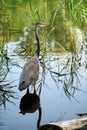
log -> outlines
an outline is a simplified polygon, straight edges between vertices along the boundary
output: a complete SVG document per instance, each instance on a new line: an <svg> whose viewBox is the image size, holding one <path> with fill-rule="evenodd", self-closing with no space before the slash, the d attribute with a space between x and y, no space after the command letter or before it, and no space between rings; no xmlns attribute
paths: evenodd
<svg viewBox="0 0 87 130"><path fill-rule="evenodd" d="M54 125L59 127L59 125L62 129L63 130L87 130L87 115L81 115L81 116L75 119L64 121L59 122L55 123L51 123L51 125ZM59 130L60 130L60 129L59 128Z"/></svg>

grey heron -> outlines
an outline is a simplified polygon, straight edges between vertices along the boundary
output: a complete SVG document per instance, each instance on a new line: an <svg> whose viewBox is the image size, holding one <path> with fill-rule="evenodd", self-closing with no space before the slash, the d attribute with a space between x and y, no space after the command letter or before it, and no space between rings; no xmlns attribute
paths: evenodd
<svg viewBox="0 0 87 130"><path fill-rule="evenodd" d="M38 29L39 27L43 27L47 25L47 23L38 22L36 23L35 24L35 30L36 44L37 45L36 54L32 57L31 58L31 59L26 62L24 66L20 77L19 86L19 90L21 91L27 88L31 85L34 85L34 89L35 87L36 81L38 80L39 72L39 68L38 59L40 51L40 43L38 35Z"/></svg>

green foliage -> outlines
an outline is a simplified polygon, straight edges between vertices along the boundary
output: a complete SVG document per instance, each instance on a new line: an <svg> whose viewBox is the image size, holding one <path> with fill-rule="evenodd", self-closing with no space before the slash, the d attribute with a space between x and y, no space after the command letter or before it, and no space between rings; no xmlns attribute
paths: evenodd
<svg viewBox="0 0 87 130"><path fill-rule="evenodd" d="M28 0L24 1L26 0L11 0L5 1L7 0L1 0L1 6L2 4L1 12L5 7L6 11L6 15L7 15L11 18L10 21L14 20L13 18L17 17L16 18L16 20L21 19L21 21L28 18L28 22L27 20L26 23L31 21L31 22L40 21L47 21L51 22L52 26L53 25L55 21L59 21L61 19L67 19L67 21L70 21L74 24L72 25L77 25L78 23L81 24L80 22L82 22L82 19L86 17L87 7L87 3L82 0L78 1L80 0L75 1L77 0L58 0L54 1L50 0L51 1L43 0L31 0L33 1Z"/></svg>
<svg viewBox="0 0 87 130"><path fill-rule="evenodd" d="M15 103L14 102L10 100L13 98L15 98L14 94L16 93L12 90L11 89L15 86L11 83L14 83L11 81L7 81L6 78L8 74L10 69L8 68L10 68L9 65L9 60L8 56L7 52L8 54L7 47L6 49L4 45L6 44L2 43L0 49L0 105L4 105L2 106L6 107L6 103L7 101L11 103Z"/></svg>
<svg viewBox="0 0 87 130"><path fill-rule="evenodd" d="M75 46L76 42L75 39L76 39L75 32L75 27L83 28L86 26L87 22L87 5L86 1L82 0L54 0L56 1L48 0L50 1L46 0L14 0L1 0L0 11L0 32L2 36L2 33L5 38L4 40L6 40L9 38L6 38L8 34L9 29L12 30L16 30L21 31L25 27L33 28L35 22L39 21L48 22L49 24L48 28L47 29L47 34L45 35L48 40L48 42L52 42L51 39L54 39L56 45L55 49L57 48L59 49L55 51L59 51L61 49L68 51L75 51L74 49L75 47L72 50L73 45ZM31 44L33 42L31 37L30 36L30 40ZM43 34L45 34L44 32ZM46 33L46 30L45 31ZM43 43L43 40L42 41Z"/></svg>

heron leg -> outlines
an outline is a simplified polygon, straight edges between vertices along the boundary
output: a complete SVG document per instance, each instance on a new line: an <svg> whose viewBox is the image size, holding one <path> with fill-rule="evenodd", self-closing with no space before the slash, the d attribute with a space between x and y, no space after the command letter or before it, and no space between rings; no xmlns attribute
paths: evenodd
<svg viewBox="0 0 87 130"><path fill-rule="evenodd" d="M29 88L27 88L27 93L29 93Z"/></svg>
<svg viewBox="0 0 87 130"><path fill-rule="evenodd" d="M34 93L36 93L36 81L34 84Z"/></svg>

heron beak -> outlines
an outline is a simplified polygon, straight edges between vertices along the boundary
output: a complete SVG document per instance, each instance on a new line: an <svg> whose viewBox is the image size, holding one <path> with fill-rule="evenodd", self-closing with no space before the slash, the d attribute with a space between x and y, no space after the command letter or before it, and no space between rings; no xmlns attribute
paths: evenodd
<svg viewBox="0 0 87 130"><path fill-rule="evenodd" d="M44 27L50 24L48 23L41 23L40 27Z"/></svg>

